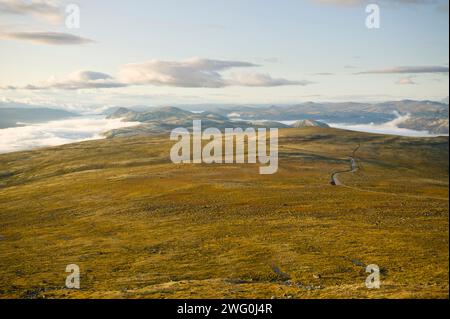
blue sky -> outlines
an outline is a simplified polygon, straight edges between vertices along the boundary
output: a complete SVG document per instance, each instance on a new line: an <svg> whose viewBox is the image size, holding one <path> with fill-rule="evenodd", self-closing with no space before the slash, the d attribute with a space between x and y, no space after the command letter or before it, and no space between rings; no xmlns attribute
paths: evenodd
<svg viewBox="0 0 450 319"><path fill-rule="evenodd" d="M366 24L365 0L292 0L270 1L244 0L138 1L70 1L80 6L80 29L68 29L64 23L64 13L59 21L57 14L44 14L36 8L63 9L67 3L60 1L38 1L0 0L0 100L52 105L85 110L93 107L119 105L157 105L203 103L292 103L308 101L375 101L403 99L442 99L448 96L448 1L434 0L389 0L371 1L380 5L381 29L367 29ZM66 39L67 34L78 37Z"/></svg>

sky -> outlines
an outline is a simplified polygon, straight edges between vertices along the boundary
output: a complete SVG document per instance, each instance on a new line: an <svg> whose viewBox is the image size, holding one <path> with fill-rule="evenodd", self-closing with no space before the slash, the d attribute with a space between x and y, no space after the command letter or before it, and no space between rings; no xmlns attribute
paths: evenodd
<svg viewBox="0 0 450 319"><path fill-rule="evenodd" d="M449 79L448 74L449 44L448 0L226 0L169 0L91 1L0 0L0 101L59 107L83 113L113 106L199 104L209 103L286 104L310 101L380 101L406 99L442 100L448 96ZM366 7L370 2L379 5L380 28L368 28ZM79 8L79 20L73 8L71 4Z"/></svg>

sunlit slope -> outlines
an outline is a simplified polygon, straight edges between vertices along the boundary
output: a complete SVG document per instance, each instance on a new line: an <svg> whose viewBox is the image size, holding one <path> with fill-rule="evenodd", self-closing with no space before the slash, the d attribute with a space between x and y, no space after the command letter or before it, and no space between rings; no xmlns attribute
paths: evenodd
<svg viewBox="0 0 450 319"><path fill-rule="evenodd" d="M43 298L66 297L181 298L260 297L264 298L431 297L448 298L448 138L419 139L384 136L322 128L280 130L280 168L276 175L259 176L259 165L174 165L169 160L170 141L167 136L126 138L87 142L34 151L0 155L0 297ZM340 175L343 186L330 186L331 172L348 168L348 158L359 143L361 147L356 155L360 168L357 173ZM64 289L66 265L76 263L81 267L81 291ZM382 270L382 289L368 290L365 286L367 264L378 264Z"/></svg>

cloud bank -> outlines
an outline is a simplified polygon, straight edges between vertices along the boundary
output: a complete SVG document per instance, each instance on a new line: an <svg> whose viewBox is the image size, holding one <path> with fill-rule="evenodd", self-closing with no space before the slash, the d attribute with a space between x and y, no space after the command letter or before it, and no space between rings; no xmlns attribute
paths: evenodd
<svg viewBox="0 0 450 319"><path fill-rule="evenodd" d="M104 138L101 133L118 128L138 125L141 123L129 122L123 122L119 119L110 120L99 117L89 117L85 118L77 118L55 121L44 123L4 129L0 130L0 153L4 153L32 149L40 147L54 146L72 143L89 140L100 139Z"/></svg>
<svg viewBox="0 0 450 319"><path fill-rule="evenodd" d="M145 85L166 86L184 88L222 88L230 86L265 87L271 87L291 85L306 85L312 83L308 81L294 81L282 78L273 78L270 74L252 73L234 73L229 77L225 77L221 72L236 68L258 67L258 65L252 63L241 61L231 61L194 58L182 61L169 61L153 60L141 63L126 64L120 68L116 78L110 75L101 72L89 71L77 71L61 79L52 78L40 84L35 85L31 84L21 88L15 87L14 89L36 90L53 89L69 90L124 87L138 85Z"/></svg>
<svg viewBox="0 0 450 319"><path fill-rule="evenodd" d="M32 16L42 20L55 24L60 23L63 19L62 13L58 1L38 0L0 0L0 14L5 14L25 16Z"/></svg>
<svg viewBox="0 0 450 319"><path fill-rule="evenodd" d="M58 0L0 0L0 17L7 15L27 17L31 16L48 23L55 24L63 24L64 16L62 10L63 7ZM0 39L7 40L12 40L30 42L35 44L56 45L76 45L92 43L90 39L63 32L39 31L31 31L27 30L23 31L0 30Z"/></svg>
<svg viewBox="0 0 450 319"><path fill-rule="evenodd" d="M118 78L123 82L130 84L146 84L170 86L181 87L197 87L218 88L226 86L226 83L219 72L233 68L248 67L255 67L256 65L251 63L238 61L225 61L195 58L178 62L176 61L170 61L152 60L147 62L131 64L127 64L120 69Z"/></svg>

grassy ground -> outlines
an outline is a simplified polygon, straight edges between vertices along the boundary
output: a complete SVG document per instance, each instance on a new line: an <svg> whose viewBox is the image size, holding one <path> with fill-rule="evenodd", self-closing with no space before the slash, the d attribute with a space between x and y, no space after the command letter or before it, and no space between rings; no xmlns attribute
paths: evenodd
<svg viewBox="0 0 450 319"><path fill-rule="evenodd" d="M169 160L170 140L165 136L95 141L0 156L0 298L343 298L449 298L448 138L422 139L392 137L328 129L309 128L280 130L280 169L276 175L258 175L258 165L174 165ZM331 172L349 167L348 157L359 142L361 147L357 154L361 169L357 173L338 176L345 186L334 187L329 184ZM78 264L81 269L81 290L64 289L66 264ZM365 267L369 264L378 264L382 271L380 289L367 289Z"/></svg>

